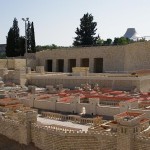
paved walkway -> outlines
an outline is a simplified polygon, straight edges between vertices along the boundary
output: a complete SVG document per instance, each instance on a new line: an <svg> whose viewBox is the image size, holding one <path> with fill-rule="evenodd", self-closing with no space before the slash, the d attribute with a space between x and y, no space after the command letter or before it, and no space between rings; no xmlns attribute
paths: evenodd
<svg viewBox="0 0 150 150"><path fill-rule="evenodd" d="M73 122L61 121L53 120L46 118L37 117L37 121L45 125L52 125L52 124L64 126L74 128L81 129L83 131L87 131L90 126L91 125L84 125L72 123Z"/></svg>

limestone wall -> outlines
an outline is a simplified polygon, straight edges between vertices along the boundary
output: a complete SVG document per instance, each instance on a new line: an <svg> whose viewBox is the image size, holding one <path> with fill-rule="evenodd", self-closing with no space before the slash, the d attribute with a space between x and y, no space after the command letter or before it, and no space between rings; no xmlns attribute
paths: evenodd
<svg viewBox="0 0 150 150"><path fill-rule="evenodd" d="M103 70L104 72L111 71L130 71L142 69L150 69L150 60L149 62L150 54L150 41L146 41L148 42L138 42L122 46L107 46L91 47L73 48L61 49L57 49L49 51L50 50L38 52L36 54L36 60L38 61L38 65L42 65L46 67L45 68L47 71L47 66L46 62L49 58L53 60L53 72L57 71L56 70L56 65L57 59L64 59L64 72L68 72L68 59L76 59L76 66L79 67L81 66L81 59L85 58L89 58L89 62L90 72L94 72L94 58L103 58Z"/></svg>
<svg viewBox="0 0 150 150"><path fill-rule="evenodd" d="M74 131L64 131L55 129L51 129L51 127L42 127L35 125L33 126L32 127L32 138L33 142L35 145L37 147L44 150L50 150L48 149L55 150L78 150L106 150L110 149L112 150L116 150L116 145L115 143L117 142L115 134L107 133L95 133L89 132L87 133L79 131L80 132Z"/></svg>
<svg viewBox="0 0 150 150"><path fill-rule="evenodd" d="M19 142L20 137L19 136L19 123L16 121L11 120L7 119L0 118L0 134L1 134L9 138L10 139L14 140L18 142Z"/></svg>
<svg viewBox="0 0 150 150"><path fill-rule="evenodd" d="M149 150L150 148L150 138L146 137L145 138L143 137L138 136L138 138L137 136L133 144L134 149L132 150Z"/></svg>
<svg viewBox="0 0 150 150"><path fill-rule="evenodd" d="M46 64L46 60L51 59L53 59L54 62L53 67L53 72L57 71L56 70L56 63L57 59L64 59L65 64L64 71L67 72L68 68L68 59L76 59L77 68L78 67L80 67L81 63L81 59L85 58L89 58L90 66L90 72L93 72L94 68L93 64L94 58L103 58L103 71L115 71L113 70L119 71L123 71L124 69L124 58L125 54L124 50L124 46L103 46L99 47L87 47L75 48L61 49L57 49L50 51L49 50L45 51L37 52L36 55L36 59L39 60L40 65L45 66L46 71L47 69Z"/></svg>
<svg viewBox="0 0 150 150"><path fill-rule="evenodd" d="M102 105L97 106L97 103L94 103L94 99L92 104L88 103L73 103L57 102L49 100L22 100L23 104L25 104L27 106L34 107L39 109L55 111L67 112L74 113L78 113L78 114L82 113L83 107L84 107L87 114L100 115L112 116L117 114L120 113L120 108L118 107L100 106Z"/></svg>
<svg viewBox="0 0 150 150"><path fill-rule="evenodd" d="M39 109L51 110L50 108L51 108L51 103L53 102L47 100L35 100L35 101L33 101L33 107L35 107L35 108L39 108ZM52 110L53 110L53 109Z"/></svg>
<svg viewBox="0 0 150 150"><path fill-rule="evenodd" d="M70 112L71 110L70 103L56 103L56 108L55 109L59 111L66 112Z"/></svg>
<svg viewBox="0 0 150 150"><path fill-rule="evenodd" d="M142 79L141 77L140 87L141 91L150 91L150 80L149 80L144 77Z"/></svg>
<svg viewBox="0 0 150 150"><path fill-rule="evenodd" d="M26 60L24 59L15 59L14 64L14 69L20 69L24 67L26 67Z"/></svg>
<svg viewBox="0 0 150 150"><path fill-rule="evenodd" d="M37 64L38 65L37 63L36 65L36 59L34 58L30 59L32 58L28 59L27 60L27 65L29 68L30 66L32 70L35 70Z"/></svg>
<svg viewBox="0 0 150 150"><path fill-rule="evenodd" d="M31 99L19 99L22 104L23 102L24 106L28 106L26 107L30 106L28 107L33 107L33 100Z"/></svg>
<svg viewBox="0 0 150 150"><path fill-rule="evenodd" d="M18 69L22 68L26 66L26 60L24 59L0 59L0 68L16 69Z"/></svg>
<svg viewBox="0 0 150 150"><path fill-rule="evenodd" d="M149 62L150 54L150 41L146 41L148 42L141 42L135 43L128 45L125 46L125 51L126 51L125 55L124 70L127 71L135 70L150 69L150 60Z"/></svg>
<svg viewBox="0 0 150 150"><path fill-rule="evenodd" d="M112 107L106 106L99 106L98 108L98 105L96 109L98 115L99 114L100 115L113 116L120 113L120 108L118 107L114 107L110 106Z"/></svg>
<svg viewBox="0 0 150 150"><path fill-rule="evenodd" d="M42 126L36 123L37 122L32 123L33 119L35 119L35 117L32 118L32 113L30 114L24 114L24 119L21 113L20 120L21 118L20 122L0 117L0 134L5 136L10 139L16 141L21 144L29 145L31 141L37 148L38 148L42 150L47 150L51 149L52 150L124 150L122 149L128 150L129 146L133 150L149 150L150 144L150 138L139 135L134 136L133 140L134 141L130 142L130 145L126 145L126 141L128 137L126 133L126 135L122 135L122 140L120 138L119 134L114 133L107 131L94 131L90 130L86 132L73 130L68 128L53 126ZM28 121L32 124L24 124L27 120L23 120L29 118L29 120ZM119 149L117 149L117 145L119 144L120 145ZM122 141L123 143L124 144L122 148ZM29 116L26 118L26 115ZM30 117L31 116L30 120L29 117ZM117 139L119 138L120 140Z"/></svg>
<svg viewBox="0 0 150 150"><path fill-rule="evenodd" d="M150 119L150 110L149 109L145 110L147 109L128 109L132 112L134 112L145 113L146 118Z"/></svg>
<svg viewBox="0 0 150 150"><path fill-rule="evenodd" d="M0 135L0 150L41 150L37 148L36 148L33 143L31 143L28 145L21 144L15 141L10 139L5 136L4 137L1 133Z"/></svg>
<svg viewBox="0 0 150 150"><path fill-rule="evenodd" d="M8 64L7 59L0 59L0 68L7 68Z"/></svg>
<svg viewBox="0 0 150 150"><path fill-rule="evenodd" d="M3 76L4 81L8 81L12 82L16 84L25 85L27 82L25 70L25 68L22 68L14 70L10 70L7 72L8 73Z"/></svg>
<svg viewBox="0 0 150 150"><path fill-rule="evenodd" d="M59 84L63 84L63 86L69 88L80 87L82 83L83 84L87 83L91 84L95 84L98 83L100 87L113 88L111 89L118 90L131 90L136 87L138 91L139 90L147 92L148 90L149 92L149 85L150 79L147 77L141 78L143 77L117 77L97 76L73 76L55 75L57 76L47 75L47 74L42 76L36 75L30 75L28 78L28 84L31 85L35 85L41 87L46 87L46 85L51 85L55 86ZM146 88L144 85L146 82Z"/></svg>
<svg viewBox="0 0 150 150"><path fill-rule="evenodd" d="M2 77L3 78L7 73L8 75L8 71L7 68L0 68L0 77Z"/></svg>

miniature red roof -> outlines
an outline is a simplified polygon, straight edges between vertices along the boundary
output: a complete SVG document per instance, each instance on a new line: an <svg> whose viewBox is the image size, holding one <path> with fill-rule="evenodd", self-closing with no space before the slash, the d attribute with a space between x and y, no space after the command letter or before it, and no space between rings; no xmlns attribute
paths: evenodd
<svg viewBox="0 0 150 150"><path fill-rule="evenodd" d="M142 115L144 113L140 113L136 112L137 113L133 112L126 112L116 115L118 117L129 117L127 116L132 117L136 117Z"/></svg>
<svg viewBox="0 0 150 150"><path fill-rule="evenodd" d="M3 106L15 104L19 104L20 103L17 99L11 98L3 98L5 99L0 99L0 106Z"/></svg>
<svg viewBox="0 0 150 150"><path fill-rule="evenodd" d="M150 120L146 118L143 119L139 122L141 123L148 122Z"/></svg>

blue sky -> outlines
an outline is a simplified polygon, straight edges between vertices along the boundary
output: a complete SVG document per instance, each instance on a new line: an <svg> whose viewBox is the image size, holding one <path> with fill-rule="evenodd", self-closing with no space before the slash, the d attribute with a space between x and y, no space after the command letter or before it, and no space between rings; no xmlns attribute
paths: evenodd
<svg viewBox="0 0 150 150"><path fill-rule="evenodd" d="M73 38L76 36L75 31L77 26L78 28L80 23L80 19L87 12L93 15L94 19L97 23L97 33L104 39L118 37L122 36L125 32L128 27L135 27L140 36L150 35L150 0L0 0L1 9L0 10L0 44L6 43L6 37L9 29L12 25L14 17L16 17L18 21L20 30L20 35L24 35L24 22L20 19L24 17L29 17L34 23L36 42L37 45L48 45L55 44L61 46L71 46L73 42Z"/></svg>

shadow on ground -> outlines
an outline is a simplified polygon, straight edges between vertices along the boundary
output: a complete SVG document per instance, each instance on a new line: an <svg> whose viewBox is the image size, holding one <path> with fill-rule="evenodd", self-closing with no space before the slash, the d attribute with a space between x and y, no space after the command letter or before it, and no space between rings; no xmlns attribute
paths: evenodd
<svg viewBox="0 0 150 150"><path fill-rule="evenodd" d="M2 135L0 135L0 150L41 150L37 148L32 144L28 145L29 146L23 145L22 145L14 141L9 139L6 137Z"/></svg>

